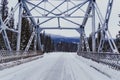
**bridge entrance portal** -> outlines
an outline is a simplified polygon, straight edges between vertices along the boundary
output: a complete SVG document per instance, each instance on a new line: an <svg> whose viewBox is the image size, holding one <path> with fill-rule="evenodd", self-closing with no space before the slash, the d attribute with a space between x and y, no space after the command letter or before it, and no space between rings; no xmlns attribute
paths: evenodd
<svg viewBox="0 0 120 80"><path fill-rule="evenodd" d="M40 32L45 29L69 29L76 30L80 35L80 40L78 52L79 50L79 52L84 50L84 47L86 47L87 52L90 52L90 50L88 42L86 35L87 31L86 30L87 27L91 28L92 46L92 52L102 52L103 46L106 39L107 39L111 48L112 52L116 53L117 52L118 52L117 48L112 38L108 29L108 25L109 19L111 12L113 1L114 0L108 0L107 11L106 9L105 17L103 17L103 16L96 0L18 0L18 2L14 8L12 9L7 18L3 21L0 15L0 32L2 35L4 39L5 44L7 49L11 51L12 50L8 39L8 35L6 34L6 30L9 30L17 34L17 43L16 47L18 52L20 50L21 36L21 27L25 28L23 27L25 26L21 26L22 20L23 17L27 18L30 20L31 24L32 31L31 36L26 46L25 51L28 51L33 40L34 40L34 47L35 49L38 43L40 48L41 50ZM18 23L17 29L13 28L9 28L7 25L11 17L15 16L15 12L19 12L18 15L18 21L15 23ZM101 34L100 44L99 45L96 45L96 36L97 32ZM98 30L96 24L100 23L100 27ZM97 50L96 47L96 46L97 46Z"/></svg>

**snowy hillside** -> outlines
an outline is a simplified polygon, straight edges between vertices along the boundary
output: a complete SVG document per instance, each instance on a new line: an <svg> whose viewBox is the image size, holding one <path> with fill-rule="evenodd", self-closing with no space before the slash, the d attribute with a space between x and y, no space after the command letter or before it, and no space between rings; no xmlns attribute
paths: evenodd
<svg viewBox="0 0 120 80"><path fill-rule="evenodd" d="M74 43L78 43L80 41L79 38L80 37L67 37L58 35L50 34L51 37L54 41L55 42L57 43L62 41L63 42Z"/></svg>

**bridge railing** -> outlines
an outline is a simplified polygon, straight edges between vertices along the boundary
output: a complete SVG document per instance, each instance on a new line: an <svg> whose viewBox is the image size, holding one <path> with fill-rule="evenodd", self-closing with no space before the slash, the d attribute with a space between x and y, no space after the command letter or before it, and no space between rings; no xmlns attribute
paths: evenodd
<svg viewBox="0 0 120 80"><path fill-rule="evenodd" d="M120 54L110 53L96 53L88 52L90 53L86 52L80 52L76 54L80 55L78 56L82 56L86 58L94 60L94 61L103 63L109 65L118 69L120 69Z"/></svg>
<svg viewBox="0 0 120 80"><path fill-rule="evenodd" d="M2 63L16 60L26 58L35 56L43 54L41 53L43 52L38 51L40 52L28 51L29 52L20 51L10 51L4 50L0 50L0 63Z"/></svg>

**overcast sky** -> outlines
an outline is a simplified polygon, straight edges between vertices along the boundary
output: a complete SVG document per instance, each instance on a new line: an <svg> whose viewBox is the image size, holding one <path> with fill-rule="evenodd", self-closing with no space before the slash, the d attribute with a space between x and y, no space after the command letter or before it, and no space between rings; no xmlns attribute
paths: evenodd
<svg viewBox="0 0 120 80"><path fill-rule="evenodd" d="M110 19L109 25L109 29L112 35L112 37L116 38L115 37L117 33L118 35L118 30L120 30L120 27L118 26L118 22L120 19L119 17L118 19L118 15L120 12L120 0L114 0L114 2L112 12ZM55 34L59 35L57 34L70 37L75 36L79 36L78 32L77 32L74 30L46 30L47 33ZM105 12L107 5L107 1L109 0L96 0L98 5L100 9L104 16ZM8 0L9 2L9 7L14 6L16 4L17 0ZM86 28L87 36L89 35L91 31L90 32L90 28Z"/></svg>

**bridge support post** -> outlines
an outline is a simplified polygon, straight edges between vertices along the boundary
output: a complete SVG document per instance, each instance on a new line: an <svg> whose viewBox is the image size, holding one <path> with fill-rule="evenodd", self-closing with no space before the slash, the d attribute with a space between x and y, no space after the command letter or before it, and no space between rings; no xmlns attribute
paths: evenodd
<svg viewBox="0 0 120 80"><path fill-rule="evenodd" d="M96 45L95 32L95 8L94 4L95 0L93 0L92 3L92 52L96 52Z"/></svg>
<svg viewBox="0 0 120 80"><path fill-rule="evenodd" d="M22 21L22 15L23 11L22 4L22 0L19 0L20 5L19 6L19 11L18 24L18 28L17 41L17 49L16 47L17 51L20 51L20 47L21 39L21 33Z"/></svg>
<svg viewBox="0 0 120 80"><path fill-rule="evenodd" d="M42 49L41 45L42 47L41 42L40 33L42 30L38 27L40 26L36 26L36 31L35 29L36 33L35 31L34 42L34 50L36 51L37 50L41 51Z"/></svg>
<svg viewBox="0 0 120 80"><path fill-rule="evenodd" d="M37 27L37 39L38 45L37 43L38 49L38 50L42 51L43 50L42 47L41 41L40 32L42 31L39 27L38 25Z"/></svg>
<svg viewBox="0 0 120 80"><path fill-rule="evenodd" d="M77 52L81 52L85 50L86 47L86 51L89 52L90 52L90 50L88 42L84 29L85 28L81 26L78 30L77 28L76 30L80 35L80 41L78 45L78 49Z"/></svg>

